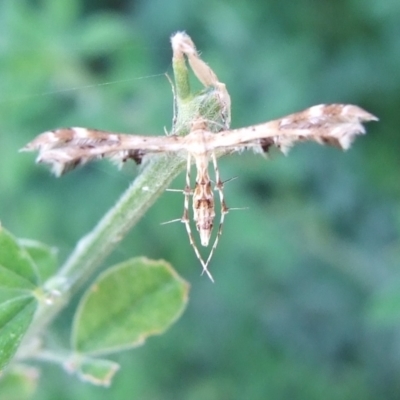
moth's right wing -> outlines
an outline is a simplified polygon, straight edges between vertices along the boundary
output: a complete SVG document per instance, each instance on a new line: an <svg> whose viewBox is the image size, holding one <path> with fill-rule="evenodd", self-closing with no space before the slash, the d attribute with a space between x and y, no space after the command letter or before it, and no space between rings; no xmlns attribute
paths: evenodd
<svg viewBox="0 0 400 400"><path fill-rule="evenodd" d="M321 104L279 119L256 125L217 133L210 138L208 146L213 149L222 148L234 150L240 150L246 148L261 149L266 152L270 146L275 146L285 153L295 144L299 142L312 141L337 147L347 150L356 136L365 133L363 123L378 119L374 116L356 105L340 104Z"/></svg>
<svg viewBox="0 0 400 400"><path fill-rule="evenodd" d="M45 163L50 165L53 173L57 176L95 159L108 158L120 165L129 159L133 159L136 163L140 163L143 156L149 153L172 152L176 152L182 150L182 137L173 135L169 136L143 136L123 134L84 128L75 127L69 128L59 129L42 133L19 151L38 151L38 156L36 162Z"/></svg>

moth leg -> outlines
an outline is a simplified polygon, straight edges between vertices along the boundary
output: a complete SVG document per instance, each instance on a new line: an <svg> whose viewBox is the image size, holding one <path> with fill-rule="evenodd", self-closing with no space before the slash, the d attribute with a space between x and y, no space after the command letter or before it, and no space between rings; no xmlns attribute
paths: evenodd
<svg viewBox="0 0 400 400"><path fill-rule="evenodd" d="M218 230L212 247L208 257L205 263L205 271L206 271L209 263L217 246L222 233L223 226L225 215L229 212L229 208L228 208L224 199L224 195L223 191L224 183L225 182L221 181L218 167L216 157L214 153L212 153L212 158L215 174L216 181L215 188L219 192L220 206L221 207L220 214L220 220ZM236 178L231 178L234 179Z"/></svg>
<svg viewBox="0 0 400 400"><path fill-rule="evenodd" d="M208 267L208 260L206 263L203 259L194 240L194 239L191 228L189 219L188 208L187 210L185 207L183 216L181 219L181 223L182 221L185 225L185 226L188 236L190 244L194 250L195 253L201 264L203 269L202 274L206 273L212 282L214 283L214 280L211 274L208 270L207 265Z"/></svg>
<svg viewBox="0 0 400 400"><path fill-rule="evenodd" d="M190 204L190 196L192 195L192 191L190 185L191 156L188 154L187 166L186 179L186 185L183 191L184 197L184 210L183 215L180 221L185 224L185 226L188 236L190 244L192 247L203 268L202 274L205 272L213 283L214 280L211 274L207 268L208 263L205 263L199 251L194 239L190 224L189 212Z"/></svg>

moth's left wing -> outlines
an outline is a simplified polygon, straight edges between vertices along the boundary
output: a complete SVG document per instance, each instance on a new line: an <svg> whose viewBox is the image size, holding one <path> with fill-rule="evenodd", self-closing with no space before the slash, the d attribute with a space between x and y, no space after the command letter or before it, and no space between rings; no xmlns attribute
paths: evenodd
<svg viewBox="0 0 400 400"><path fill-rule="evenodd" d="M140 163L143 156L149 153L164 152L174 152L182 150L182 138L174 135L168 136L145 136L122 134L84 128L75 127L54 130L43 133L25 146L21 151L38 151L37 162L45 163L50 165L54 174L58 176L68 171L95 159L108 158L120 165L129 159L133 159L135 162Z"/></svg>
<svg viewBox="0 0 400 400"><path fill-rule="evenodd" d="M270 146L275 146L285 153L298 141L314 141L318 143L332 145L345 150L349 148L356 135L365 134L365 129L362 123L378 119L374 116L356 105L331 104L329 105L317 105L300 112L289 115L280 119L261 124L233 130L219 132L213 135L208 144L210 148L224 148L234 150L239 150L246 148L261 149L266 152Z"/></svg>

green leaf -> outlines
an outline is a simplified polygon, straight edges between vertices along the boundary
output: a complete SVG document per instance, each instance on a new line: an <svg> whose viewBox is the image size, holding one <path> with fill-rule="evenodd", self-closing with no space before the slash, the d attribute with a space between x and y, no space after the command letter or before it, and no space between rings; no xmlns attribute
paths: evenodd
<svg viewBox="0 0 400 400"><path fill-rule="evenodd" d="M120 367L118 363L109 360L92 358L89 357L76 355L64 365L66 369L70 372L75 372L81 380L91 383L95 385L106 386L110 385L113 377Z"/></svg>
<svg viewBox="0 0 400 400"><path fill-rule="evenodd" d="M18 365L7 371L0 381L0 391L2 400L29 400L35 391L37 386L39 375L39 371L35 368L23 365Z"/></svg>
<svg viewBox="0 0 400 400"><path fill-rule="evenodd" d="M35 311L37 307L37 302L35 297L27 295L19 297L15 297L7 302L3 302L0 306L0 372L4 368L16 351L22 339L32 320Z"/></svg>
<svg viewBox="0 0 400 400"><path fill-rule="evenodd" d="M72 340L73 346L76 351L82 353L108 353L138 346L144 342L147 336L163 333L182 313L187 301L188 285L183 279L179 277L169 264L164 261L154 261L143 258L135 258L114 266L99 276L97 280L84 295L78 308L74 321Z"/></svg>
<svg viewBox="0 0 400 400"><path fill-rule="evenodd" d="M58 264L57 259L57 249L49 246L38 241L27 239L18 239L18 243L23 247L32 259L37 267L38 272L40 276L40 280L43 282L52 276L56 272Z"/></svg>
<svg viewBox="0 0 400 400"><path fill-rule="evenodd" d="M37 300L33 291L37 288L38 277L35 265L29 255L25 250L12 235L0 227L0 371L7 364L16 351L22 339L32 320L35 311L37 307Z"/></svg>
<svg viewBox="0 0 400 400"><path fill-rule="evenodd" d="M17 240L9 233L0 226L0 292L2 287L6 288L25 289L32 290L37 286L38 280L38 275L34 264L26 251L19 245Z"/></svg>

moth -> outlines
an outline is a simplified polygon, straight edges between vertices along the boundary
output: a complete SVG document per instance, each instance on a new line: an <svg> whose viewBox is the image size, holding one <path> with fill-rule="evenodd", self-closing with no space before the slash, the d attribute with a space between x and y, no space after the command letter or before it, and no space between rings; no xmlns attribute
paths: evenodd
<svg viewBox="0 0 400 400"><path fill-rule="evenodd" d="M274 146L285 153L297 142L311 141L337 147L344 150L348 149L356 136L365 133L364 122L378 120L375 116L355 105L341 104L321 104L281 118L260 124L237 129L231 129L221 126L218 132L211 131L209 121L200 115L191 122L189 134L183 136L173 133L165 136L144 136L125 134L78 127L57 129L43 133L25 146L21 151L38 151L37 162L49 164L57 176L95 159L108 158L119 163L132 159L139 164L145 156L157 153L172 153L187 158L186 184L183 190L184 198L184 208L183 215L179 220L185 224L190 243L206 274L213 280L208 268L211 258L221 236L224 219L229 210L226 204L223 191L224 183L220 177L217 162L217 156L222 153L229 153L252 149L257 152L266 153ZM182 36L172 38L175 57L179 51L193 61L195 73L203 83L217 87L221 95L223 105L229 108L225 103L230 100L224 85L220 83L209 67L200 60L193 44L186 34L178 33ZM216 214L215 207L214 190L218 192L220 211L219 227L207 258L202 257L192 233L190 222L190 202L192 206L193 221L199 234L201 246L209 246ZM193 161L197 171L194 186L191 182L190 172ZM210 179L209 168L210 162L214 170L214 179ZM201 74L205 71L211 71L207 74Z"/></svg>

